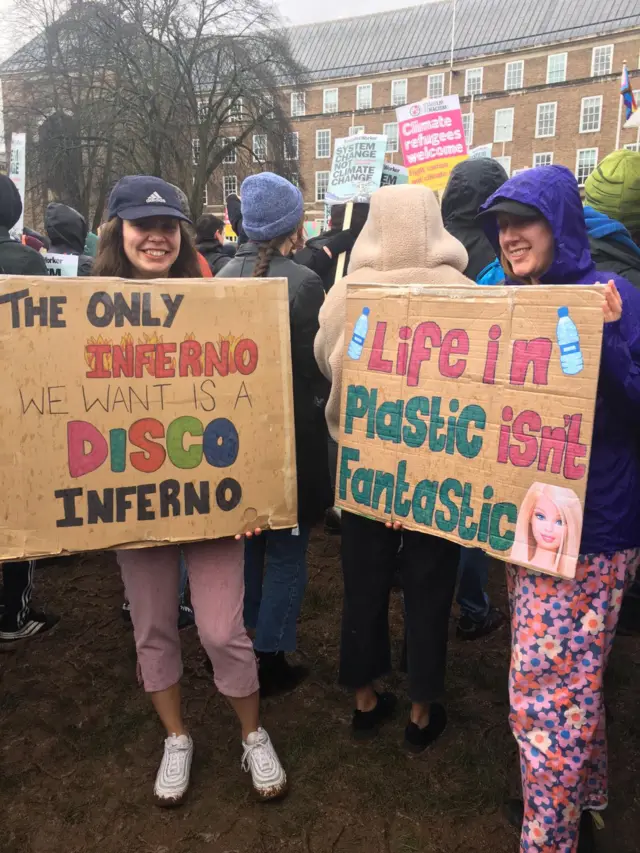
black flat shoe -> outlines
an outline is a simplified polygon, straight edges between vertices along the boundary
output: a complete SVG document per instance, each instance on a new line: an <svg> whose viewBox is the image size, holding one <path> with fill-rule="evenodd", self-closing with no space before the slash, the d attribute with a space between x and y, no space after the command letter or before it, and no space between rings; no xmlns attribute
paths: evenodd
<svg viewBox="0 0 640 853"><path fill-rule="evenodd" d="M429 723L426 727L422 728L410 721L405 730L404 746L406 750L414 754L418 754L422 752L439 738L445 730L447 723L447 715L444 706L438 703L432 703L430 707L430 719Z"/></svg>
<svg viewBox="0 0 640 853"><path fill-rule="evenodd" d="M397 704L397 697L388 691L377 695L377 704L373 709L367 712L354 710L352 721L352 735L355 740L362 741L374 738L378 733L382 725L393 717Z"/></svg>

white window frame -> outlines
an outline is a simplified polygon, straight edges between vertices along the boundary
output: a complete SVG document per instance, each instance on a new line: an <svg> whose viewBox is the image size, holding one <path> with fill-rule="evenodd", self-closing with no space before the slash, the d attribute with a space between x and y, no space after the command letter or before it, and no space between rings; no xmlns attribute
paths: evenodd
<svg viewBox="0 0 640 853"><path fill-rule="evenodd" d="M197 109L198 121L201 122L205 121L207 119L209 108L209 98L201 96L197 98Z"/></svg>
<svg viewBox="0 0 640 853"><path fill-rule="evenodd" d="M473 68L466 69L465 74L465 87L464 92L465 96L476 95L482 94L483 86L483 77L484 67L475 67ZM471 92L470 88L470 75L479 73L479 90Z"/></svg>
<svg viewBox="0 0 640 853"><path fill-rule="evenodd" d="M392 80L391 85L391 105L394 107L402 106L408 103L408 78L400 78ZM403 85L404 92L396 95L395 89L397 85Z"/></svg>
<svg viewBox="0 0 640 853"><path fill-rule="evenodd" d="M323 114L335 114L339 112L339 91L338 87L331 87L323 90ZM328 95L331 93L335 93L335 108L329 109L327 103Z"/></svg>
<svg viewBox="0 0 640 853"><path fill-rule="evenodd" d="M283 146L284 150L283 152L284 160L291 161L299 161L299 132L293 131L285 134L285 138ZM295 146L295 156L289 156L289 151L287 145L287 137L291 138L294 137L296 141Z"/></svg>
<svg viewBox="0 0 640 853"><path fill-rule="evenodd" d="M200 157L201 149L200 142L199 138L192 138L191 142L192 156L192 166L198 166Z"/></svg>
<svg viewBox="0 0 640 853"><path fill-rule="evenodd" d="M507 108L500 108L495 110L494 119L494 143L505 143L513 141L513 133L515 118L515 110L512 106ZM504 136L498 133L499 127L498 119L500 114L510 114L510 128L508 122L504 124L506 136Z"/></svg>
<svg viewBox="0 0 640 853"><path fill-rule="evenodd" d="M558 102L545 102L537 104L536 114L535 139L556 137L557 119ZM543 108L547 108L549 107L553 107L553 117L552 128L548 128L550 132L541 132L541 123L544 131L544 126L551 123L548 121L542 121L542 117L541 115Z"/></svg>
<svg viewBox="0 0 640 853"><path fill-rule="evenodd" d="M306 115L306 92L302 91L293 91L290 96L290 114L292 118L303 117Z"/></svg>
<svg viewBox="0 0 640 853"><path fill-rule="evenodd" d="M504 87L505 91L522 89L524 85L524 60L514 60L505 64L505 74ZM519 81L517 85L509 84L509 79L511 71L516 67L519 69L519 73L518 77Z"/></svg>
<svg viewBox="0 0 640 853"><path fill-rule="evenodd" d="M318 129L316 132L315 146L316 148L315 153L316 159L327 159L331 158L332 148L332 133L331 129ZM320 136L322 134L326 136L321 137L326 141L328 133L328 145L323 144L321 149L327 153L321 153Z"/></svg>
<svg viewBox="0 0 640 853"><path fill-rule="evenodd" d="M445 86L445 76L444 71L440 73L432 74L428 75L427 94L427 98L438 98L444 96ZM437 92L432 91L433 87L437 89Z"/></svg>
<svg viewBox="0 0 640 853"><path fill-rule="evenodd" d="M263 133L259 134L254 134L252 140L253 162L264 163L268 158L268 135ZM264 140L264 145L257 146L256 141L260 139ZM263 149L263 151L256 152L257 148Z"/></svg>
<svg viewBox="0 0 640 853"><path fill-rule="evenodd" d="M580 155L589 152L595 152L595 156L593 158L593 166L592 171L596 168L598 161L598 155L599 149L596 147L589 147L591 148L578 149L576 153L576 162L575 175L579 185L583 187L589 174L585 175L583 180L581 181L579 174L580 162Z"/></svg>
<svg viewBox="0 0 640 853"><path fill-rule="evenodd" d="M237 162L237 149L234 147L231 151L226 154L222 161L222 165L235 165ZM222 147L224 147L227 143L236 141L237 137L222 137Z"/></svg>
<svg viewBox="0 0 640 853"><path fill-rule="evenodd" d="M387 142L386 153L397 153L399 150L399 143L398 122L383 123L383 134L387 135ZM391 127L395 128L394 135L395 133L395 142L392 134L389 133L387 129Z"/></svg>
<svg viewBox="0 0 640 853"><path fill-rule="evenodd" d="M463 131L464 129L466 143L468 148L472 148L473 144L474 132L475 114L471 112L462 114L463 126ZM467 130L465 127L465 119L467 119L469 123L469 132L467 135Z"/></svg>
<svg viewBox="0 0 640 853"><path fill-rule="evenodd" d="M369 83L359 84L356 91L356 110L372 109L373 105L373 84ZM365 106L361 102L362 96L364 91L368 91L368 96L365 96Z"/></svg>
<svg viewBox="0 0 640 853"><path fill-rule="evenodd" d="M358 126L353 126L349 128L348 136L364 134L365 132L365 125L356 125Z"/></svg>
<svg viewBox="0 0 640 853"><path fill-rule="evenodd" d="M613 68L614 44L611 44L595 46L592 50L591 73L591 77L611 75ZM606 70L600 70L598 66L601 65L600 58L602 52L608 52L608 64Z"/></svg>
<svg viewBox="0 0 640 853"><path fill-rule="evenodd" d="M208 186L206 182L205 183L203 190L202 203L203 207L207 207L208 205Z"/></svg>
<svg viewBox="0 0 640 853"><path fill-rule="evenodd" d="M236 175L224 175L222 181L223 197L226 201L227 196L233 193L237 194L238 190L238 181ZM227 181L234 181L233 189L229 189L227 185Z"/></svg>
<svg viewBox="0 0 640 853"><path fill-rule="evenodd" d="M623 149L633 151L637 153L640 153L640 142L635 142L633 143L628 143L623 145Z"/></svg>
<svg viewBox="0 0 640 853"><path fill-rule="evenodd" d="M603 99L602 94L597 96L589 96L582 98L581 102L580 119L579 131L581 134L588 133L596 133L601 131L602 121ZM586 106L587 102L599 102L598 115L598 119L597 126L585 128L585 121L587 110L590 108Z"/></svg>
<svg viewBox="0 0 640 853"><path fill-rule="evenodd" d="M316 171L315 176L315 199L316 203L324 203L326 192L329 182L330 175L330 171L326 170L327 171ZM321 198L318 197L319 181L319 176L323 176L324 190Z"/></svg>
<svg viewBox="0 0 640 853"><path fill-rule="evenodd" d="M228 113L226 119L226 123L239 124L243 121L244 110L243 99L239 97L237 98L231 98L227 99L227 107Z"/></svg>
<svg viewBox="0 0 640 853"><path fill-rule="evenodd" d="M532 164L534 168L539 166L548 165L552 165L554 160L554 152L538 152L533 154L533 159ZM543 163L537 162L537 158L549 158L548 161Z"/></svg>
<svg viewBox="0 0 640 853"><path fill-rule="evenodd" d="M512 173L511 164L512 158L509 154L505 156L494 157L494 159L501 164L507 173L510 178Z"/></svg>
<svg viewBox="0 0 640 853"><path fill-rule="evenodd" d="M299 188L299 173L290 173L288 179L293 185Z"/></svg>
<svg viewBox="0 0 640 853"><path fill-rule="evenodd" d="M565 82L567 78L568 58L568 52L561 52L559 53L550 54L547 58L547 66L546 81L547 85L558 83ZM551 74L559 74L558 70L554 70L553 73L551 68L552 60L559 57L563 57L563 61L562 78L557 80L550 80Z"/></svg>

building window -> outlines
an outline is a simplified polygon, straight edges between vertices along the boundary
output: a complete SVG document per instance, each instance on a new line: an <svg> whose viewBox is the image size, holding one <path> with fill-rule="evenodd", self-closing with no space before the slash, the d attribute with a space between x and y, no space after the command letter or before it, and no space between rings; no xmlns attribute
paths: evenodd
<svg viewBox="0 0 640 853"><path fill-rule="evenodd" d="M303 117L306 113L306 92L292 92L290 101L291 105L290 114L291 112L291 117Z"/></svg>
<svg viewBox="0 0 640 853"><path fill-rule="evenodd" d="M585 184L586 180L595 168L597 164L598 154L598 148L588 148L586 149L581 149L577 151L576 168L576 177L579 185L582 186Z"/></svg>
<svg viewBox="0 0 640 853"><path fill-rule="evenodd" d="M614 45L607 45L593 48L592 55L592 63L591 72L592 76L602 76L612 74L613 57Z"/></svg>
<svg viewBox="0 0 640 853"><path fill-rule="evenodd" d="M338 88L332 88L323 90L323 113L338 113Z"/></svg>
<svg viewBox="0 0 640 853"><path fill-rule="evenodd" d="M202 199L202 203L203 207L207 207L208 205L208 188L206 184L205 185L203 189Z"/></svg>
<svg viewBox="0 0 640 853"><path fill-rule="evenodd" d="M252 146L253 150L253 158L254 162L265 162L267 159L268 145L267 134L255 134L253 137L253 142Z"/></svg>
<svg viewBox="0 0 640 853"><path fill-rule="evenodd" d="M465 73L465 95L469 96L472 95L478 95L482 93L483 75L483 67L478 68L467 69Z"/></svg>
<svg viewBox="0 0 640 853"><path fill-rule="evenodd" d="M474 114L472 113L462 114L463 128L466 142L468 149L473 145L474 127Z"/></svg>
<svg viewBox="0 0 640 853"><path fill-rule="evenodd" d="M505 90L520 89L523 87L524 66L524 61L521 60L506 63L505 70L505 82L504 86Z"/></svg>
<svg viewBox="0 0 640 853"><path fill-rule="evenodd" d="M238 190L238 183L236 175L227 175L223 177L223 193L225 200L229 194L237 194Z"/></svg>
<svg viewBox="0 0 640 853"><path fill-rule="evenodd" d="M299 188L299 174L297 173L291 173L288 178L289 180L294 186Z"/></svg>
<svg viewBox="0 0 640 853"><path fill-rule="evenodd" d="M365 127L364 125L360 125L358 126L354 126L349 128L349 132L348 135L350 136L364 134L365 132Z"/></svg>
<svg viewBox="0 0 640 853"><path fill-rule="evenodd" d="M507 108L503 109L499 109L495 111L494 129L494 142L499 143L512 141L513 135L514 113L514 108Z"/></svg>
<svg viewBox="0 0 640 853"><path fill-rule="evenodd" d="M496 157L492 159L494 159L503 166L508 176L511 176L511 156L506 156L502 157Z"/></svg>
<svg viewBox="0 0 640 853"><path fill-rule="evenodd" d="M236 164L237 160L237 150L234 146L223 158L222 163L226 165L231 165ZM229 137L227 138L222 138L222 147L226 147L230 143L235 143L237 137Z"/></svg>
<svg viewBox="0 0 640 853"><path fill-rule="evenodd" d="M553 152L546 152L534 154L533 159L533 167L552 165L553 163Z"/></svg>
<svg viewBox="0 0 640 853"><path fill-rule="evenodd" d="M241 122L243 118L243 103L242 98L236 98L234 99L229 99L227 103L227 122L236 124Z"/></svg>
<svg viewBox="0 0 640 853"><path fill-rule="evenodd" d="M398 80L393 80L391 86L391 104L395 107L403 105L407 103L407 79L402 79Z"/></svg>
<svg viewBox="0 0 640 853"><path fill-rule="evenodd" d="M444 93L444 80L445 76L444 73L439 73L428 76L428 89L427 93L429 98L436 98L443 97Z"/></svg>
<svg viewBox="0 0 640 853"><path fill-rule="evenodd" d="M330 172L328 171L315 172L315 189L316 191L315 196L316 202L324 202L326 193L328 187Z"/></svg>
<svg viewBox="0 0 640 853"><path fill-rule="evenodd" d="M624 149L636 152L636 153L640 153L640 143L636 142L637 143L628 143L624 145Z"/></svg>
<svg viewBox="0 0 640 853"><path fill-rule="evenodd" d="M321 159L331 157L331 130L316 130L316 158Z"/></svg>
<svg viewBox="0 0 640 853"><path fill-rule="evenodd" d="M536 127L535 138L553 137L556 133L557 102L537 104Z"/></svg>
<svg viewBox="0 0 640 853"><path fill-rule="evenodd" d="M371 109L373 104L372 89L372 84L361 84L357 86L356 103L356 110L362 110Z"/></svg>
<svg viewBox="0 0 640 853"><path fill-rule="evenodd" d="M548 56L547 63L547 76L546 80L547 84L552 84L566 81L567 69L567 63L568 53L564 53L552 54Z"/></svg>
<svg viewBox="0 0 640 853"><path fill-rule="evenodd" d="M284 160L299 160L299 136L298 132L293 132L285 134L284 149Z"/></svg>
<svg viewBox="0 0 640 853"><path fill-rule="evenodd" d="M602 104L603 99L602 96L591 97L583 98L581 104L580 127L580 133L595 132L599 132L601 128Z"/></svg>
<svg viewBox="0 0 640 853"><path fill-rule="evenodd" d="M398 128L398 124L394 122L395 123L387 123L383 125L383 132L387 137L387 142L386 153L396 153L399 149Z"/></svg>
<svg viewBox="0 0 640 853"><path fill-rule="evenodd" d="M198 121L202 122L207 120L209 109L209 102L208 98L197 98L197 109Z"/></svg>
<svg viewBox="0 0 640 853"><path fill-rule="evenodd" d="M191 139L192 155L192 162L195 167L199 164L200 156L200 139Z"/></svg>

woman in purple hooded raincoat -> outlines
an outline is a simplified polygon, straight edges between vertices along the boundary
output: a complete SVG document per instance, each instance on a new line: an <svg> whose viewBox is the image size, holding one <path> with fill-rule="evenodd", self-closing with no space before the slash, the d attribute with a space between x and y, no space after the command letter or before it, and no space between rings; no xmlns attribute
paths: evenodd
<svg viewBox="0 0 640 853"><path fill-rule="evenodd" d="M481 207L487 233L501 259L509 284L579 284L608 283L603 304L604 334L579 562L575 580L564 580L510 565L507 570L512 616L512 654L510 674L510 721L520 752L524 806L520 850L529 853L585 853L593 848L593 829L590 811L600 811L607 806L607 767L603 677L616 628L624 588L634 576L640 553L640 467L637 438L640 421L640 294L626 279L594 269L576 177L567 169L556 165L528 170L510 179Z"/></svg>

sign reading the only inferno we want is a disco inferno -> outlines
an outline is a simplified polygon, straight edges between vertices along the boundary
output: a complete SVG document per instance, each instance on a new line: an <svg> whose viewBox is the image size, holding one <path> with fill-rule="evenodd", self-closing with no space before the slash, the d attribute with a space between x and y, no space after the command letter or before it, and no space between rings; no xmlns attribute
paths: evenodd
<svg viewBox="0 0 640 853"><path fill-rule="evenodd" d="M563 577L574 578L579 552L603 330L602 287L580 286L494 287L401 287L349 285L342 384L340 448L337 477L337 504L343 509L480 548L501 559Z"/></svg>
<svg viewBox="0 0 640 853"><path fill-rule="evenodd" d="M96 549L200 540L234 535L256 527L291 528L297 523L296 486L287 282L283 280L167 280L136 282L113 279L75 279L72 286L61 287L54 278L0 278L0 369L2 373L0 472L2 478L0 560Z"/></svg>

